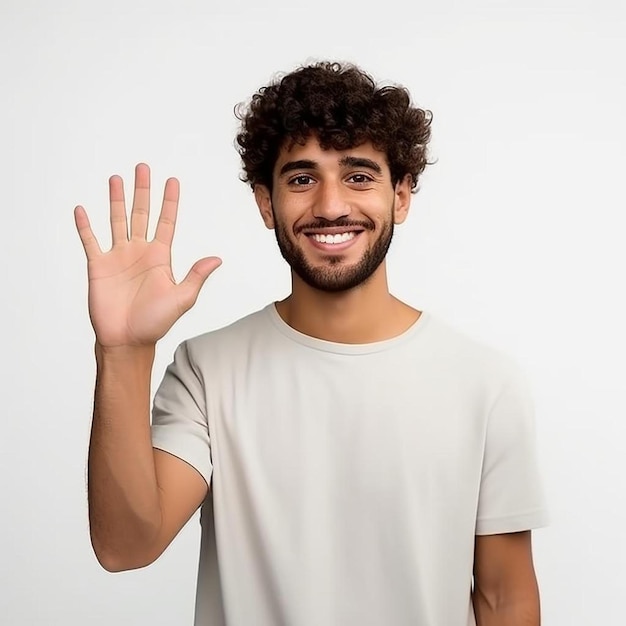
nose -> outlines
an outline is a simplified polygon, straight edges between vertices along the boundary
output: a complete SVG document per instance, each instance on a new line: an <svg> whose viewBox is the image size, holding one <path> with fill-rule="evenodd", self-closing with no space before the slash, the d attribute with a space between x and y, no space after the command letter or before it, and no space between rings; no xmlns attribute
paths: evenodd
<svg viewBox="0 0 626 626"><path fill-rule="evenodd" d="M329 221L334 221L349 215L351 211L350 203L340 183L336 182L326 181L319 185L313 208L313 213L316 218L323 218Z"/></svg>

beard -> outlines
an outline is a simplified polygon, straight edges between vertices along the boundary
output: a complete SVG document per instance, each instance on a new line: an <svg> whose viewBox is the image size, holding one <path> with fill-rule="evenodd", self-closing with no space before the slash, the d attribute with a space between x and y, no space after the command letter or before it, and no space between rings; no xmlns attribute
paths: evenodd
<svg viewBox="0 0 626 626"><path fill-rule="evenodd" d="M340 292L349 290L365 283L374 273L386 257L393 236L394 228L393 216L391 211L389 221L385 223L379 236L357 263L347 266L343 264L344 256L337 254L327 256L324 264L317 266L311 265L305 257L303 250L290 239L286 228L274 215L275 227L274 231L281 255L289 265L294 273L312 288L326 292ZM322 228L332 226L355 226L354 222L342 219L333 222L321 221L299 228ZM374 229L374 224L358 222L358 226L370 231Z"/></svg>

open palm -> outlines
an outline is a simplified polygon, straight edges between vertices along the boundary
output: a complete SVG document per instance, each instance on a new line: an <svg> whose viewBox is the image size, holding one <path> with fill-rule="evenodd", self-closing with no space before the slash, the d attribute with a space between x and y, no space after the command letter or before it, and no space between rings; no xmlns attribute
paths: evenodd
<svg viewBox="0 0 626 626"><path fill-rule="evenodd" d="M196 262L182 281L177 285L171 270L171 248L177 215L179 195L179 183L174 177L167 180L160 214L153 240L147 241L150 195L150 170L146 164L138 164L135 170L135 184L129 234L122 178L114 176L109 179L112 246L108 252L102 252L90 226L86 212L81 205L75 208L75 221L88 261L89 295L89 312L97 340L102 347L155 344L195 302L202 286L207 278L222 262L216 257L207 257Z"/></svg>

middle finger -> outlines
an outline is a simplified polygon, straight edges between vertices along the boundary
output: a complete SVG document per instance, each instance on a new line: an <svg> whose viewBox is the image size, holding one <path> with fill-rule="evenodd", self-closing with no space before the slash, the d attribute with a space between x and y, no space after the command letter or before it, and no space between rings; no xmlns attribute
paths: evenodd
<svg viewBox="0 0 626 626"><path fill-rule="evenodd" d="M147 164L141 163L135 167L135 184L133 202L131 214L131 238L135 238L146 239L149 217L150 195L150 170Z"/></svg>

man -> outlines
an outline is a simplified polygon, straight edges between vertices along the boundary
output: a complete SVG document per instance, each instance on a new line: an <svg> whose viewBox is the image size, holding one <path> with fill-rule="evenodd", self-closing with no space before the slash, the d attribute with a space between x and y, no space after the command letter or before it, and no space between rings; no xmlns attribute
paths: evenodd
<svg viewBox="0 0 626 626"><path fill-rule="evenodd" d="M191 338L178 348L155 397L150 424L150 381L156 343L195 301L203 283L221 262L213 256L198 261L178 286L171 277L170 254L178 202L178 181L168 179L154 240L146 241L150 183L148 166L137 165L129 234L121 178L110 178L112 250L102 254L82 206L76 209L76 224L88 258L90 314L96 336L97 381L89 461L89 503L92 544L99 561L109 572L143 567L155 561L201 505L202 537L195 624L239 626L315 625L538 626L539 597L532 559L530 530L544 524L545 517L535 459L531 405L524 378L512 359L459 333L434 316L399 301L388 290L385 257L396 225L403 223L426 160L431 114L412 105L405 88L379 85L355 66L319 62L299 68L261 89L238 114L242 126L237 138L244 170L265 225L275 231L280 251L291 267L292 290L289 296L222 329Z"/></svg>

